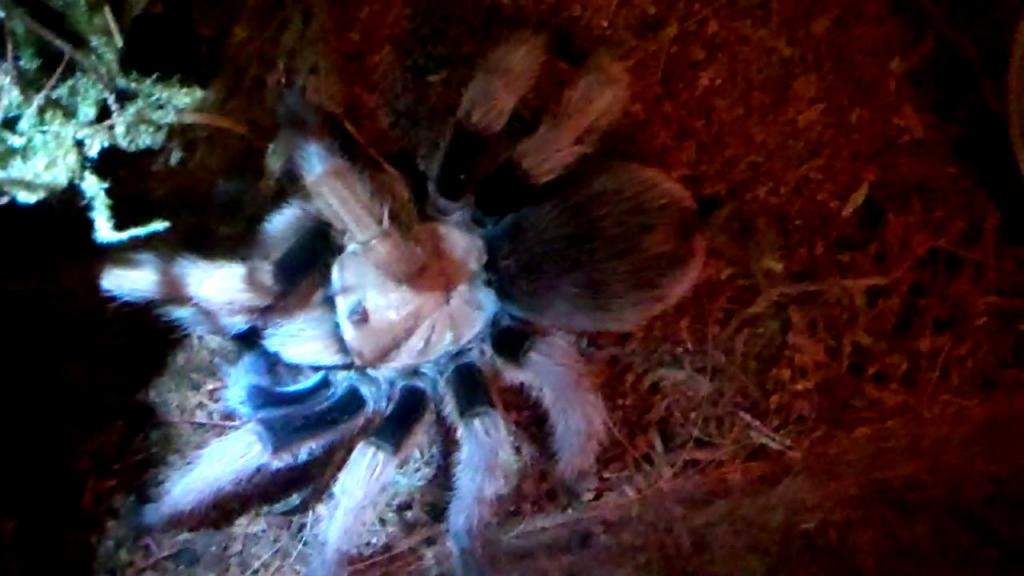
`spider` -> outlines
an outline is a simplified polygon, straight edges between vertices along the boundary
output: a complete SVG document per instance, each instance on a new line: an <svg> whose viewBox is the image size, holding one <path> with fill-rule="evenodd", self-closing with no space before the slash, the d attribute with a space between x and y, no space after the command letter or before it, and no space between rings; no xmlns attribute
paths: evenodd
<svg viewBox="0 0 1024 576"><path fill-rule="evenodd" d="M346 560L361 543L389 484L435 414L454 429L458 445L446 527L459 573L485 573L480 544L498 501L514 486L517 464L511 435L492 387L522 384L547 412L557 479L572 488L590 481L606 432L606 410L594 386L593 372L577 348L576 335L595 331L628 332L688 294L698 277L705 257L694 200L683 187L656 169L628 163L592 162L601 135L619 116L630 92L625 64L599 53L578 68L562 99L528 136L508 146L509 119L545 64L549 52L543 35L524 33L510 37L483 59L463 95L453 124L433 166L425 200L410 210L408 181L379 158L331 137L310 114L294 113L274 146L287 151L288 165L305 193L274 211L262 224L250 253L240 260L212 260L192 256L137 253L107 265L100 278L103 291L122 301L159 303L159 310L190 331L235 336L245 349L226 377L225 403L245 424L209 444L165 481L155 501L141 509L145 527L201 527L221 504L238 497L280 496L281 485L310 482L300 471L333 458L347 458L340 471L309 498L329 497L313 567L318 574L344 573Z"/></svg>

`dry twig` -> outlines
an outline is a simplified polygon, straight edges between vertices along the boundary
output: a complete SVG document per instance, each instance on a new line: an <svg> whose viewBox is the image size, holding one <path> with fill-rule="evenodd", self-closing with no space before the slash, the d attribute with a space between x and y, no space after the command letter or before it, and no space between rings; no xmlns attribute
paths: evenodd
<svg viewBox="0 0 1024 576"><path fill-rule="evenodd" d="M108 3L105 3L103 9L103 13L106 20L115 44L119 49L123 47L123 37L118 26L111 9Z"/></svg>
<svg viewBox="0 0 1024 576"><path fill-rule="evenodd" d="M249 570L244 573L244 576L250 576L253 574L276 553L283 546L284 540L281 540L266 554L257 561Z"/></svg>
<svg viewBox="0 0 1024 576"><path fill-rule="evenodd" d="M719 341L724 342L732 336L744 320L761 313L782 298L791 297L811 292L819 292L840 288L848 290L863 290L870 287L885 285L891 282L892 276L873 276L864 278L840 279L819 282L809 282L780 286L762 293L752 305L742 312L736 315L719 336Z"/></svg>
<svg viewBox="0 0 1024 576"><path fill-rule="evenodd" d="M66 52L62 61L54 73L48 80L40 92L36 95L31 104L25 113L26 117L32 115L44 101L47 96L63 72L70 57Z"/></svg>
<svg viewBox="0 0 1024 576"><path fill-rule="evenodd" d="M243 136L249 136L249 131L245 125L233 119L223 116L211 113L188 111L181 111L177 117L177 121L182 124L203 125L227 130Z"/></svg>

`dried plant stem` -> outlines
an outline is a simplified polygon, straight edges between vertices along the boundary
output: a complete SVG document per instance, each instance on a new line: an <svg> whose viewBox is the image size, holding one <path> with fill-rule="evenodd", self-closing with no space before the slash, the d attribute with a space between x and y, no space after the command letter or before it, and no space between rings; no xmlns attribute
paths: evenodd
<svg viewBox="0 0 1024 576"><path fill-rule="evenodd" d="M538 517L522 523L511 529L504 531L502 540L508 544L525 541L532 537L588 519L608 516L626 507L634 507L641 501L670 494L678 494L680 501L688 499L697 499L714 488L725 486L736 488L736 478L748 481L753 481L763 477L774 469L770 463L756 462L722 467L702 477L687 476L663 479L634 494L601 500L581 509Z"/></svg>
<svg viewBox="0 0 1024 576"><path fill-rule="evenodd" d="M178 113L177 118L177 123L207 126L223 129L244 136L249 136L249 131L245 125L231 118L211 113L190 111L183 111Z"/></svg>
<svg viewBox="0 0 1024 576"><path fill-rule="evenodd" d="M48 187L44 184L27 180L16 178L0 178L0 188L11 187L32 188L36 188L42 190L46 190Z"/></svg>
<svg viewBox="0 0 1024 576"><path fill-rule="evenodd" d="M841 279L819 282L809 282L780 286L762 293L753 304L734 318L721 333L717 340L724 341L733 335L743 321L752 316L762 313L778 300L811 292L819 292L840 288L848 290L863 290L870 287L885 285L892 281L892 276L872 276L863 278Z"/></svg>
<svg viewBox="0 0 1024 576"><path fill-rule="evenodd" d="M313 512L311 509L307 514L306 523L299 540L292 555L290 557L287 563L288 565L292 565L305 544L309 533L312 528Z"/></svg>
<svg viewBox="0 0 1024 576"><path fill-rule="evenodd" d="M118 49L122 48L124 43L123 38L116 20L108 3L104 3L103 9L103 13L115 43Z"/></svg>
<svg viewBox="0 0 1024 576"><path fill-rule="evenodd" d="M4 28L5 50L5 65L12 79L16 83L17 81L17 71L14 59L13 39L10 30L10 26L6 18L3 23Z"/></svg>
<svg viewBox="0 0 1024 576"><path fill-rule="evenodd" d="M70 57L66 52L63 59L57 69L48 80L41 91L36 95L28 109L25 113L26 116L33 114L43 102L63 72Z"/></svg>
<svg viewBox="0 0 1024 576"><path fill-rule="evenodd" d="M282 540L277 543L272 549L255 563L249 570L244 573L244 576L250 576L258 571L260 567L264 564L276 553L281 549L284 541Z"/></svg>
<svg viewBox="0 0 1024 576"><path fill-rule="evenodd" d="M432 539L437 539L442 535L442 531L436 527L426 527L412 534L398 545L392 550L384 554L378 556L372 557L358 563L353 563L349 565L350 572L367 569L379 564L384 563L391 559Z"/></svg>

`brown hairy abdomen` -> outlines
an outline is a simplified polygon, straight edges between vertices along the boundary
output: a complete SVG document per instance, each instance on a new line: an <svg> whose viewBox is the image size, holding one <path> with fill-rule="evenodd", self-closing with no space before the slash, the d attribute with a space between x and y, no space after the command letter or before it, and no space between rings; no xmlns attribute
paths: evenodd
<svg viewBox="0 0 1024 576"><path fill-rule="evenodd" d="M489 267L497 294L508 308L536 322L565 330L629 330L671 304L687 291L703 253L698 248L696 208L688 192L661 172L633 165L612 165L580 185L570 187L543 204L527 208L502 223L488 238Z"/></svg>

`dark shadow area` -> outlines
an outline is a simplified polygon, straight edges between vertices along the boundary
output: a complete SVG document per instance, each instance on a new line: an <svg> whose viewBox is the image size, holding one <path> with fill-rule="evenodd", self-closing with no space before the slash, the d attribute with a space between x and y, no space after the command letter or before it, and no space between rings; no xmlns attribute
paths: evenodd
<svg viewBox="0 0 1024 576"><path fill-rule="evenodd" d="M22 208L11 204L0 207L0 313L4 330L4 397L0 404L0 453L4 454L4 470L0 480L0 574L92 574L95 541L116 495L133 491L150 465L143 447L142 437L154 424L154 413L138 395L165 364L172 335L145 310L125 307L116 308L99 294L96 280L103 251L91 240L91 223L72 193L60 201Z"/></svg>
<svg viewBox="0 0 1024 576"><path fill-rule="evenodd" d="M920 64L912 68L911 79L930 112L956 129L957 136L953 152L987 193L1003 217L1002 230L1005 240L1016 245L1024 244L1024 181L1013 152L1008 128L1007 77L1014 31L1021 13L1021 3L1011 0L987 0L967 2L952 0L895 0L894 5L910 25L922 46L930 47Z"/></svg>

